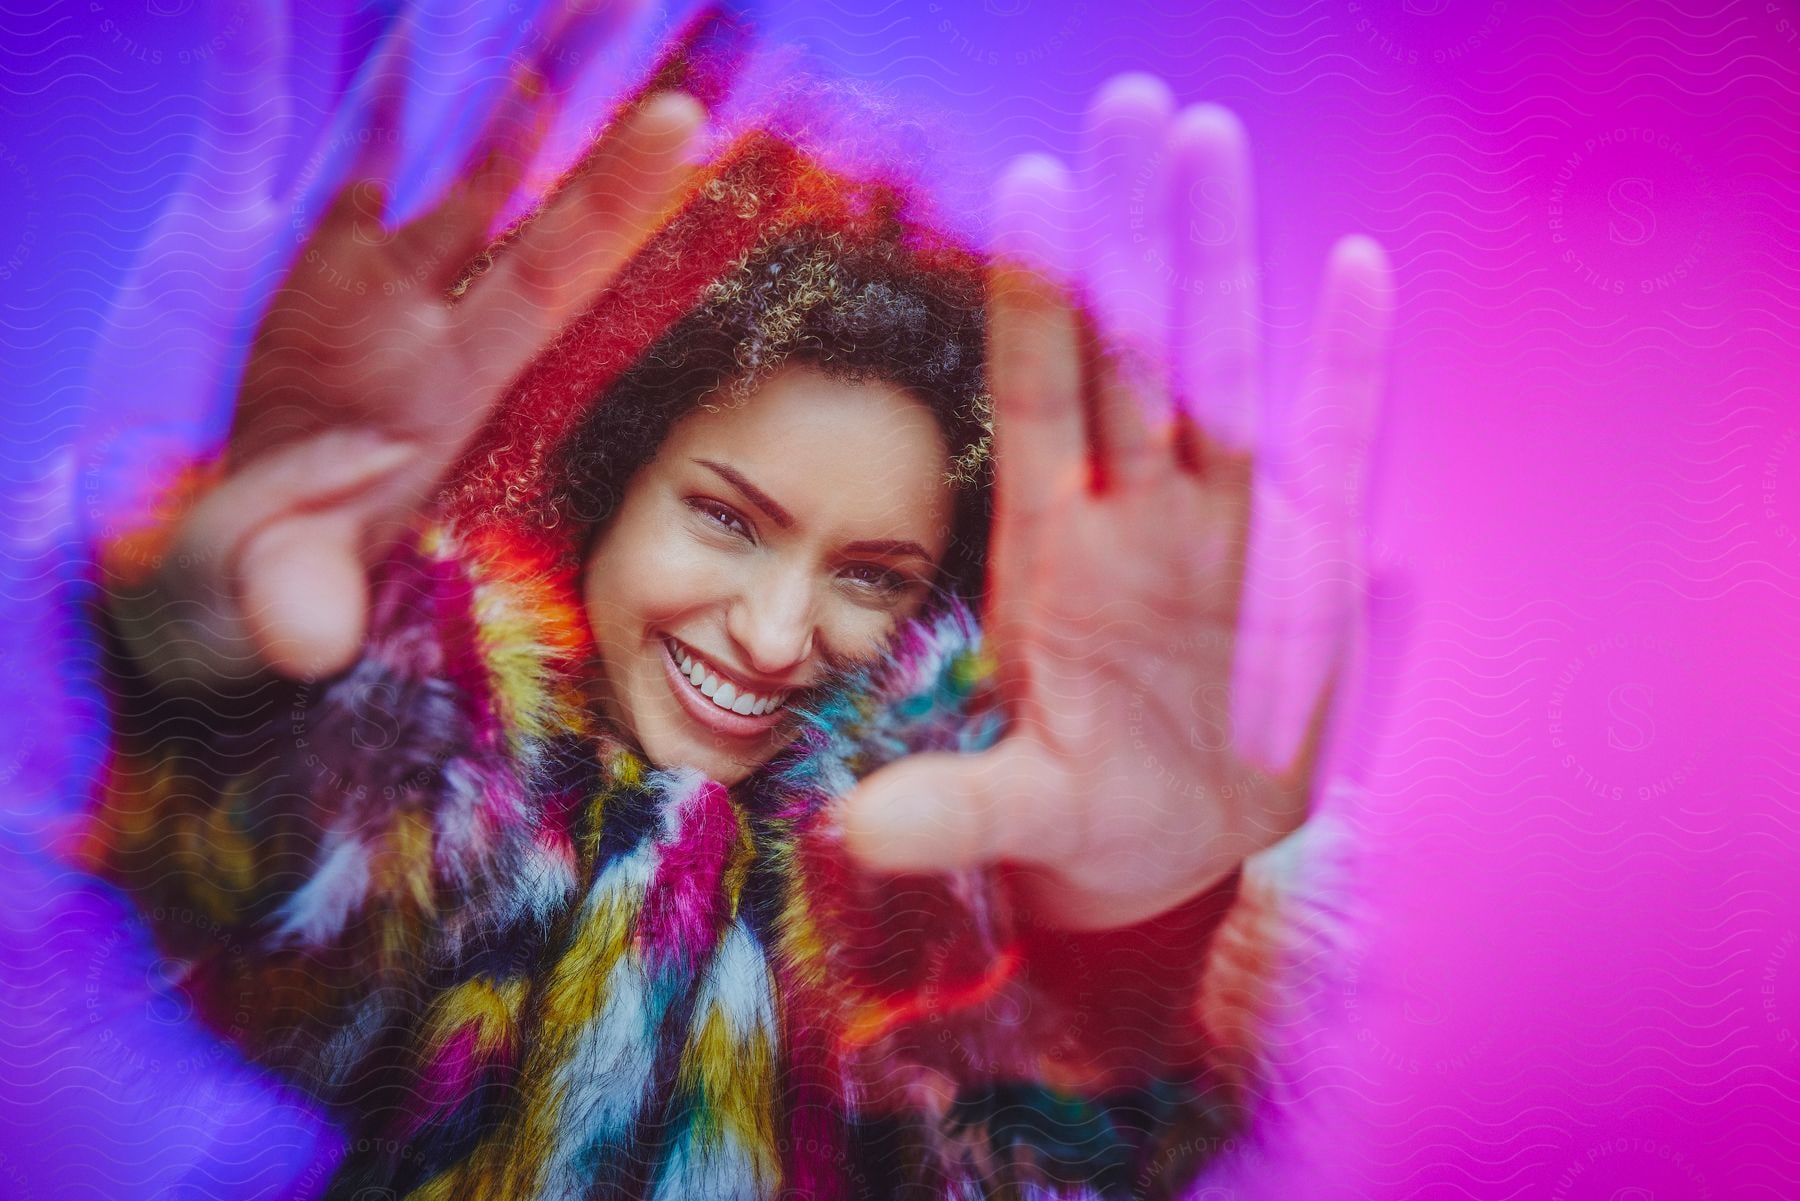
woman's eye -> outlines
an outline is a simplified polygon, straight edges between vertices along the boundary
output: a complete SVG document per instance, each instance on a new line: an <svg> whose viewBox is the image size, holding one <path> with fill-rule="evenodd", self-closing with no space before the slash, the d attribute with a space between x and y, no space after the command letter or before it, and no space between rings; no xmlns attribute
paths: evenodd
<svg viewBox="0 0 1800 1201"><path fill-rule="evenodd" d="M853 566L847 570L851 573L868 573L862 576L852 574L852 578L869 590L885 596L898 594L906 589L912 581L910 577L899 571L867 564Z"/></svg>
<svg viewBox="0 0 1800 1201"><path fill-rule="evenodd" d="M745 522L735 511L719 503L695 497L687 502L691 508L705 516L708 521L728 531L736 533L746 538L750 538L750 532Z"/></svg>

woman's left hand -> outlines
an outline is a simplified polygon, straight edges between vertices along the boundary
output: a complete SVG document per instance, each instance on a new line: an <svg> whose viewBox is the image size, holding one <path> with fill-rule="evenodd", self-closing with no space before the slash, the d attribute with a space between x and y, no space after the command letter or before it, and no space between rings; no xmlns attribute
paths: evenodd
<svg viewBox="0 0 1800 1201"><path fill-rule="evenodd" d="M1340 240L1325 267L1322 305L1297 395L1263 413L1263 345L1247 147L1237 119L1214 105L1176 111L1162 81L1134 74L1108 83L1090 109L1086 152L1073 179L1055 160L1032 155L1014 164L998 187L1000 253L992 280L990 374L995 410L996 514L984 628L1009 726L987 753L912 755L874 774L849 796L840 818L851 852L875 869L934 872L1004 860L1022 870L1035 910L1076 929L1121 926L1162 913L1219 881L1246 857L1292 832L1308 815L1323 732L1360 617L1361 567L1353 537L1383 375L1391 301L1389 269L1379 246L1362 236ZM1100 330L1095 335L1059 283L1079 276Z"/></svg>

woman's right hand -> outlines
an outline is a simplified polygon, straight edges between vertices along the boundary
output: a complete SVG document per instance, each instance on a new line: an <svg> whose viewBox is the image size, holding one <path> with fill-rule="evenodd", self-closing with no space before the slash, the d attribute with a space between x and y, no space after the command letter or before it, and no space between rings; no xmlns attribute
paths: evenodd
<svg viewBox="0 0 1800 1201"><path fill-rule="evenodd" d="M616 120L575 173L457 296L449 291L488 242L490 225L515 189L546 122L546 94L526 71L495 110L451 192L395 231L384 224L396 99L391 89L368 105L369 147L325 211L270 303L250 350L220 475L179 518L157 569L139 578L108 575L109 600L129 650L158 681L222 685L269 671L302 680L333 674L354 662L366 625L369 566L405 528L519 371L616 273L654 227L690 171L690 148L705 121L700 104L681 92L656 93Z"/></svg>

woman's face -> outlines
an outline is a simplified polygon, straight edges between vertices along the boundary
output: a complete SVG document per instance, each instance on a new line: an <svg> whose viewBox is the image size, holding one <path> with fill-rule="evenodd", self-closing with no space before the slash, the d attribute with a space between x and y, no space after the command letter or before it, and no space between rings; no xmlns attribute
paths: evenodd
<svg viewBox="0 0 1800 1201"><path fill-rule="evenodd" d="M798 365L774 375L746 401L715 411L697 409L675 425L653 459L636 473L583 568L585 604L601 659L600 704L657 767L692 766L725 785L735 784L771 758L794 735L794 721L784 699L821 681L827 656L870 659L891 632L926 602L948 541L953 499L943 479L950 449L931 411L896 386L880 381L848 383Z"/></svg>

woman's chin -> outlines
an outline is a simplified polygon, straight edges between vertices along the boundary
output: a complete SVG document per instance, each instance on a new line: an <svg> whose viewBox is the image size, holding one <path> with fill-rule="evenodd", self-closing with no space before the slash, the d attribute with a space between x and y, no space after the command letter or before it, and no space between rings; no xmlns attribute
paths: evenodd
<svg viewBox="0 0 1800 1201"><path fill-rule="evenodd" d="M747 762L744 758L732 755L702 739L688 736L676 736L667 731L660 731L643 741L644 758L656 769L690 768L727 787L735 786L754 772L761 762Z"/></svg>

